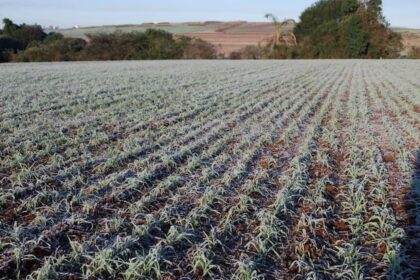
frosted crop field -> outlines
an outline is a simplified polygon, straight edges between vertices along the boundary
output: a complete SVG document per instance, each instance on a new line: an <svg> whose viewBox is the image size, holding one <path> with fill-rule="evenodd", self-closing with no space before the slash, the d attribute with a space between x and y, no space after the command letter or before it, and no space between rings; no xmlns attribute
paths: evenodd
<svg viewBox="0 0 420 280"><path fill-rule="evenodd" d="M420 63L415 61L341 61L199 61L103 62L25 64L2 64L0 71L0 279L409 279L418 279L420 266Z"/></svg>

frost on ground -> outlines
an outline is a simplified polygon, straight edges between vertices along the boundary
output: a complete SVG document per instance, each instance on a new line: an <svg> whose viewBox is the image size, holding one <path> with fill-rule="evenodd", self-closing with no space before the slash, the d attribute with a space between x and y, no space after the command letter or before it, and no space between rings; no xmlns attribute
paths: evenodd
<svg viewBox="0 0 420 280"><path fill-rule="evenodd" d="M1 65L0 73L0 279L22 278L33 279L346 279L415 279L420 271L420 63L413 61L204 61L13 64Z"/></svg>

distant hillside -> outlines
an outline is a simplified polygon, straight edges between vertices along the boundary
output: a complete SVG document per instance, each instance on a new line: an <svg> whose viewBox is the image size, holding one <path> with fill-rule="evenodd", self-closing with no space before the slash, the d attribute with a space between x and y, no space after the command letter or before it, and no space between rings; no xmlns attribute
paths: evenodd
<svg viewBox="0 0 420 280"><path fill-rule="evenodd" d="M408 50L412 47L420 47L420 29L414 29L398 27L394 27L392 30L401 34L403 39L403 43L405 47L405 49L403 52L404 55L406 55Z"/></svg>
<svg viewBox="0 0 420 280"><path fill-rule="evenodd" d="M187 35L185 36L200 38L209 42L216 46L218 53L228 54L248 45L255 45L262 44L272 36L274 32L274 27L271 23L265 22L248 22L244 21L228 22L221 22L210 21L206 22L165 23L147 23L136 25L127 25L99 26L52 30L45 31L54 31L62 33L65 37L77 37L84 38L87 33L111 33L115 31L127 32L136 31L144 31L149 28L160 29L179 35ZM288 22L284 29L288 30L292 30L294 26L294 22Z"/></svg>
<svg viewBox="0 0 420 280"><path fill-rule="evenodd" d="M241 48L248 45L254 45L263 44L274 34L274 28L273 24L266 22L249 22L243 21L227 22L210 21L206 22L165 23L147 23L136 25L120 25L98 26L74 28L54 30L45 30L48 31L54 31L62 33L65 37L78 37L82 38L89 33L111 33L115 31L127 32L136 31L144 31L149 28L165 30L174 34L200 38L214 44L217 48L219 53L228 54ZM420 47L420 29L414 29L395 27L393 30L403 35L403 41L406 49L412 46ZM296 22L288 20L284 27L285 31L291 31L294 27Z"/></svg>
<svg viewBox="0 0 420 280"><path fill-rule="evenodd" d="M258 32L258 33L273 32L274 28L271 23L251 22L242 21L232 22L223 22L210 21L206 22L196 22L174 23L145 23L137 25L114 25L98 26L63 29L57 30L66 36L73 37L82 37L88 33L98 33L103 32L107 33L117 31L127 32L136 31L144 31L149 28L159 29L178 34L192 33L211 32L226 32L230 33L245 32L249 33Z"/></svg>

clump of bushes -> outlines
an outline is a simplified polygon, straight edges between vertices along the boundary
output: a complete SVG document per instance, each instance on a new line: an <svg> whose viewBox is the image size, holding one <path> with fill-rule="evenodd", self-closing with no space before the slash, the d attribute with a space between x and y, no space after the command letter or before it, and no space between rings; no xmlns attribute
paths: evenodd
<svg viewBox="0 0 420 280"><path fill-rule="evenodd" d="M215 46L208 42L201 39L197 38L182 37L181 39L184 43L184 51L183 58L186 59L216 59L217 57L217 51L215 47Z"/></svg>
<svg viewBox="0 0 420 280"><path fill-rule="evenodd" d="M410 59L420 59L420 47L411 47L409 51L408 52L408 56L406 56Z"/></svg>
<svg viewBox="0 0 420 280"><path fill-rule="evenodd" d="M3 20L3 28L0 33L0 62L8 61L11 55L16 52L24 49L32 42L42 41L47 35L43 30L41 26L37 25L25 25L27 24L18 25L14 24L11 20L7 18Z"/></svg>
<svg viewBox="0 0 420 280"><path fill-rule="evenodd" d="M64 61L81 60L83 57L83 52L87 46L87 42L85 40L77 38L61 38L60 39L58 35L56 39L50 38L41 42L35 41L29 44L25 50L19 51L17 53L11 54L10 60L16 62L32 62L55 61Z"/></svg>
<svg viewBox="0 0 420 280"><path fill-rule="evenodd" d="M232 52L229 57L231 59L261 59L264 57L263 54L262 48L258 46L253 46L249 45L251 46L246 46L241 49L237 51Z"/></svg>
<svg viewBox="0 0 420 280"><path fill-rule="evenodd" d="M35 42L29 45L25 50L19 51L11 57L13 61L44 61L89 60L133 60L156 59L180 59L184 57L184 52L191 45L180 40L176 40L173 35L164 31L150 29L144 32L134 32L128 33L116 32L109 34L86 34L87 40L71 38L60 38Z"/></svg>
<svg viewBox="0 0 420 280"><path fill-rule="evenodd" d="M154 59L180 59L183 55L183 51L182 44L174 39L173 35L165 31L149 29L144 32L135 32L127 33L117 32L109 34L89 34L87 35L89 43L85 49L82 58L85 60L131 60Z"/></svg>
<svg viewBox="0 0 420 280"><path fill-rule="evenodd" d="M132 60L155 59L212 59L217 58L217 52L214 46L200 39L194 39L183 36L176 37L166 31L149 29L144 32L134 32L128 33L116 32L109 34L86 34L86 40L79 38L64 38L62 34L53 32L46 34L39 25L17 25L5 18L4 23L4 28L0 34L0 61L27 62L56 61L95 60Z"/></svg>
<svg viewBox="0 0 420 280"><path fill-rule="evenodd" d="M0 62L4 62L9 60L10 54L19 49L22 49L22 44L18 41L10 37L2 35L0 35Z"/></svg>

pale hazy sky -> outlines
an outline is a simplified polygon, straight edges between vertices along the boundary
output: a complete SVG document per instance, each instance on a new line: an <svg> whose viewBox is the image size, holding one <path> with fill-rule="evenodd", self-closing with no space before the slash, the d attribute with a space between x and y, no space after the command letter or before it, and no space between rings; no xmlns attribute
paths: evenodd
<svg viewBox="0 0 420 280"><path fill-rule="evenodd" d="M212 20L229 21L234 20L265 21L264 15L268 12L274 13L281 19L292 18L297 20L301 12L316 0L211 0L113 0L0 0L0 18L7 17L18 23L24 22L30 24L37 23L43 25L57 25L61 27L115 24L136 24L144 22L176 22ZM400 26L416 28L420 28L420 0L384 0L384 14L393 26Z"/></svg>

